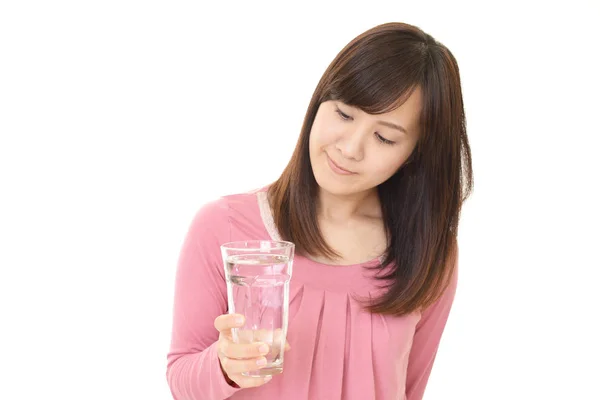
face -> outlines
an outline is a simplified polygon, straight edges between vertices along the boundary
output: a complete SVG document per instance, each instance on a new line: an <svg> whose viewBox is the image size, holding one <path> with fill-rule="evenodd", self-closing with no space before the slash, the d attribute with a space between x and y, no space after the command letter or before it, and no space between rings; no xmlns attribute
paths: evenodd
<svg viewBox="0 0 600 400"><path fill-rule="evenodd" d="M375 188L393 175L411 155L416 146L419 133L418 121L420 114L422 97L420 89L416 89L405 103L397 109L384 114L372 115L338 101L323 102L319 107L309 136L309 153L314 175L321 189L335 195L349 195L367 192Z"/></svg>

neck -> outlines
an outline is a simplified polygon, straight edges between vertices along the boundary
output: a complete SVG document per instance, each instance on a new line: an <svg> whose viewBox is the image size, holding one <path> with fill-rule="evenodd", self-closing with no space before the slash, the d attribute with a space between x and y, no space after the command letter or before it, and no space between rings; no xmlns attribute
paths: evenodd
<svg viewBox="0 0 600 400"><path fill-rule="evenodd" d="M378 194L376 188L368 191L347 195L337 195L329 193L323 190L319 190L317 211L319 218L339 222L347 221L358 217L381 218L381 208Z"/></svg>

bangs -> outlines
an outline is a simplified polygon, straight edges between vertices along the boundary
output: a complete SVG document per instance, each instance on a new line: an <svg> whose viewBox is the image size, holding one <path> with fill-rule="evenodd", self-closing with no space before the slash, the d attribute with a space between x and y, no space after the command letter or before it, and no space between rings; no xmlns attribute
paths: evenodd
<svg viewBox="0 0 600 400"><path fill-rule="evenodd" d="M404 43L399 48L397 39L387 41L383 38L377 38L356 51L353 56L339 63L333 74L334 79L325 85L322 101L337 100L349 105L357 107L370 114L381 114L394 110L404 103L423 80L426 55L422 46L408 46Z"/></svg>

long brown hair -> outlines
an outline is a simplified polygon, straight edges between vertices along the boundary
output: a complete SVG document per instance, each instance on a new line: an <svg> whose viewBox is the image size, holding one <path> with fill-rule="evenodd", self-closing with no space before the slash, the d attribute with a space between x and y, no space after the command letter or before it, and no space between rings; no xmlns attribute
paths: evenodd
<svg viewBox="0 0 600 400"><path fill-rule="evenodd" d="M337 100L372 114L381 114L399 107L418 86L424 95L420 118L420 138L410 157L393 176L377 187L388 241L385 259L379 267L386 291L383 295L366 306L373 313L403 315L434 303L446 288L455 270L456 242L461 205L472 191L472 171L470 147L468 141L458 65L452 53L443 45L417 27L402 23L387 23L375 27L357 36L335 57L319 81L310 102L293 156L280 177L269 189L269 198L277 228L282 237L295 243L299 251L310 255L337 256L336 252L325 242L319 229L316 210L318 188L309 158L309 136L319 105L324 101Z"/></svg>

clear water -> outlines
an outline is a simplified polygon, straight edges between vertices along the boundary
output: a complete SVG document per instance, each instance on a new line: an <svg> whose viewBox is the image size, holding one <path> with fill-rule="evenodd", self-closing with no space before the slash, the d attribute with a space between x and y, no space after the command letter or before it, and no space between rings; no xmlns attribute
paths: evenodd
<svg viewBox="0 0 600 400"><path fill-rule="evenodd" d="M285 256L266 254L246 254L231 256L227 259L226 268L229 308L232 312L241 314L246 317L245 326L232 332L234 341L238 343L246 343L263 342L269 344L270 352L266 355L267 365L259 370L244 374L250 376L258 376L271 375L282 372L284 356L285 341L287 330L289 294L289 286L291 267L289 258Z"/></svg>

